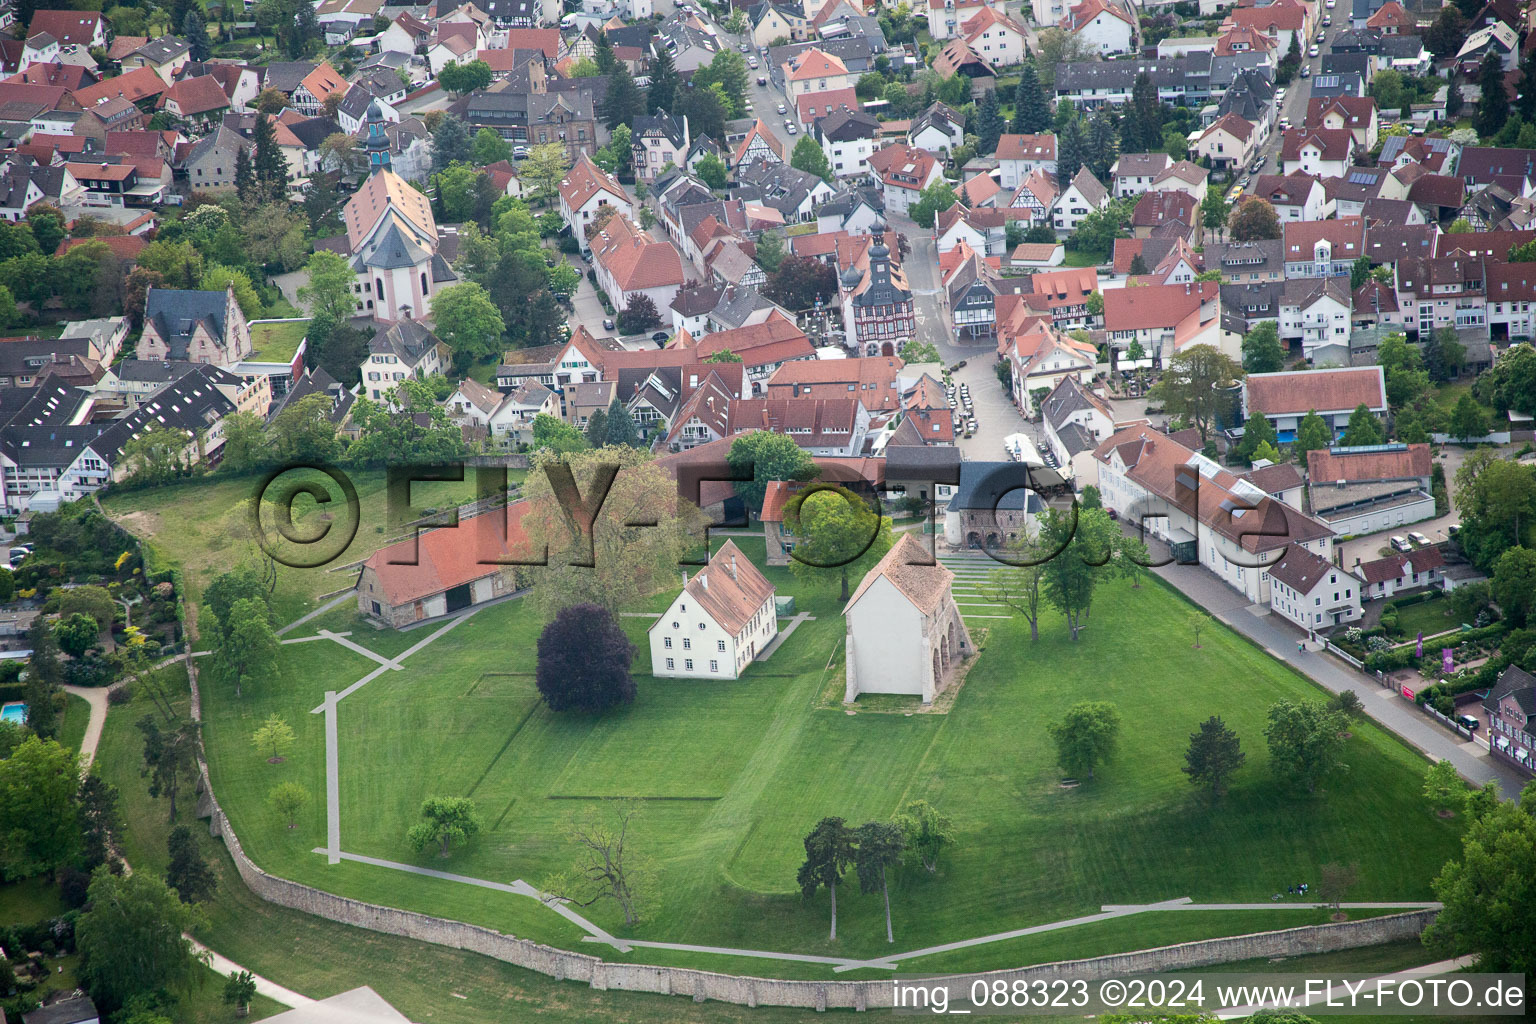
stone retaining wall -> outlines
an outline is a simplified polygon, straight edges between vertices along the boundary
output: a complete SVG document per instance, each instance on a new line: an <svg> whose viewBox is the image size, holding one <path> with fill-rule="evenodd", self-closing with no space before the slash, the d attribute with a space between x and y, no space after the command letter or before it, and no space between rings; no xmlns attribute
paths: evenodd
<svg viewBox="0 0 1536 1024"><path fill-rule="evenodd" d="M199 749L200 790L196 814L210 819L210 833L223 839L244 883L263 900L348 925L478 953L562 980L583 981L596 990L616 989L692 997L695 1001L714 1000L748 1006L771 1005L820 1010L891 1007L893 992L890 980L846 981L803 981L750 977L664 966L614 963L504 934L488 928L355 900L268 874L247 858L212 790L205 758ZM1069 976L1093 980L1186 969L1243 960L1323 953L1417 937L1434 918L1436 910L1424 910L1360 920L1199 941L1103 957L956 976L946 979L953 1000L964 999L975 979L1010 982ZM193 719L201 718L195 659L188 659Z"/></svg>

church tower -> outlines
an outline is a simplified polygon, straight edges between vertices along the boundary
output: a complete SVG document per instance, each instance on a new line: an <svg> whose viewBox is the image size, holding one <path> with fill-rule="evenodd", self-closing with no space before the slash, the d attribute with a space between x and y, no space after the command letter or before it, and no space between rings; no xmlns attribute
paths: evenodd
<svg viewBox="0 0 1536 1024"><path fill-rule="evenodd" d="M370 102L366 112L367 136L365 143L365 149L368 156L370 174L389 169L391 165L390 144L385 130L386 122L384 112L378 101L375 99Z"/></svg>

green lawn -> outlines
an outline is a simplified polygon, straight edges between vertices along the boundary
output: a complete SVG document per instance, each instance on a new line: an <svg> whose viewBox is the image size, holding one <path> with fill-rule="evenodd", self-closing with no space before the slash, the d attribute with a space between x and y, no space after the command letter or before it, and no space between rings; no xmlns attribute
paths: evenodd
<svg viewBox="0 0 1536 1024"><path fill-rule="evenodd" d="M67 695L67 702L58 738L60 744L78 751L89 720L89 703L82 698L72 695Z"/></svg>
<svg viewBox="0 0 1536 1024"><path fill-rule="evenodd" d="M259 361L288 362L292 360L300 344L305 338L309 324L308 319L297 321L254 323L249 327L254 351L252 358Z"/></svg>
<svg viewBox="0 0 1536 1024"><path fill-rule="evenodd" d="M1441 596L1431 600L1409 605L1400 605L1397 609L1399 629L1406 637L1413 638L1421 629L1426 636L1457 628L1461 623L1455 615L1449 597Z"/></svg>
<svg viewBox="0 0 1536 1024"><path fill-rule="evenodd" d="M180 564L185 574L193 603L215 576L257 552L249 526L250 506L263 482L260 476L214 476L172 486L118 492L104 497L102 504L108 514L143 540L152 564ZM331 565L314 569L296 569L280 566L272 605L279 622L288 622L314 607L318 596L351 586L356 573L330 570L361 560L397 536L388 529L384 472L355 470L349 474L359 494L360 522L354 538ZM473 473L463 483L433 482L412 485L412 506L418 510L449 507L476 496ZM304 495L294 502L295 528L316 535L323 517L331 512ZM296 472L284 476L283 483L302 475ZM328 493L340 495L333 483ZM320 483L327 479L313 474Z"/></svg>
<svg viewBox="0 0 1536 1024"><path fill-rule="evenodd" d="M1096 259L1094 254L1089 252L1066 250L1062 266L1070 267L1097 267L1102 261Z"/></svg>
<svg viewBox="0 0 1536 1024"><path fill-rule="evenodd" d="M564 826L608 797L634 797L645 805L635 842L656 870L645 921L627 933L617 912L601 904L584 912L609 930L648 939L847 955L886 953L879 898L843 888L837 944L827 941L825 896L803 903L794 884L804 833L824 814L857 822L891 816L906 799L927 798L955 818L961 841L936 874L900 873L892 893L898 948L917 947L1096 912L1101 905L1189 897L1201 902L1260 901L1292 881L1316 879L1327 861L1359 863L1362 877L1351 899L1428 899L1430 878L1456 849L1460 825L1430 816L1419 795L1422 758L1368 722L1347 742L1348 771L1311 799L1270 777L1262 735L1265 710L1275 699L1321 697L1310 683L1225 629L1213 628L1196 651L1182 631L1162 628L1186 606L1158 583L1109 585L1095 601L1093 625L1075 645L1050 615L1037 645L1019 621L987 620L989 643L948 715L848 714L814 704L840 665L841 616L835 589L810 587L778 568L769 575L813 615L786 646L735 684L652 679L637 659L639 698L632 708L598 719L552 714L537 702L531 674L538 623L521 601L490 607L346 700L339 712L343 849L484 878L540 882L571 863ZM373 663L332 643L284 646L280 672L239 699L212 683L204 694L205 734L216 789L250 856L268 870L354 897L449 916L589 952L575 927L526 898L355 863L330 866L311 849L324 843L322 720L308 710L373 669ZM1307 912L1143 915L1038 940L980 947L942 967L982 968L1157 945L1166 941L1307 923ZM1064 703L1089 697L1114 701L1126 719L1121 754L1093 783L1063 791L1044 727ZM1222 805L1210 808L1179 771L1188 735L1209 714L1220 714L1242 737L1249 761ZM485 821L487 834L446 861L410 850L404 838L423 797L470 794ZM632 959L798 976L828 976L817 966L636 951ZM273 711L284 716L300 738L285 764L268 766L250 747L250 732ZM296 830L285 829L264 804L272 785L291 778L313 794ZM358 625L351 639L392 655L426 634L375 633ZM631 636L642 642L647 619L625 618ZM760 559L760 540L742 546Z"/></svg>

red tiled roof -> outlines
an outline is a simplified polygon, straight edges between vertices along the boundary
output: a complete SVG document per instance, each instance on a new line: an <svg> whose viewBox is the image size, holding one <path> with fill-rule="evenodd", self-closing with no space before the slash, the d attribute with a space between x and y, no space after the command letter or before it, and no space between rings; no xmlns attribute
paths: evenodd
<svg viewBox="0 0 1536 1024"><path fill-rule="evenodd" d="M559 55L560 35L558 28L513 28L508 30L506 50L529 49L537 49L542 51L547 59L553 60ZM481 51L482 55L488 51Z"/></svg>
<svg viewBox="0 0 1536 1024"><path fill-rule="evenodd" d="M1358 214L1330 220L1316 221L1287 221L1284 225L1284 256L1289 263L1312 260L1316 244L1325 239L1331 243L1333 260L1354 260L1364 253L1364 220Z"/></svg>
<svg viewBox="0 0 1536 1024"><path fill-rule="evenodd" d="M1153 285L1131 288L1116 288L1102 292L1105 304L1104 317L1106 328L1112 331L1175 326L1200 308L1203 302L1213 300L1218 294L1218 282L1204 281L1191 284Z"/></svg>
<svg viewBox="0 0 1536 1024"><path fill-rule="evenodd" d="M601 231L591 240L594 263L602 265L626 293L651 288L683 285L685 277L677 250L668 242L659 242L620 215L610 219Z"/></svg>
<svg viewBox="0 0 1536 1024"><path fill-rule="evenodd" d="M1347 413L1363 403L1372 410L1383 410L1386 405L1383 373L1379 366L1357 368L1252 374L1246 378L1247 408L1271 416L1305 415L1309 411Z"/></svg>
<svg viewBox="0 0 1536 1024"><path fill-rule="evenodd" d="M176 102L182 116L202 114L229 107L230 101L219 82L211 76L198 76L178 81L160 97L156 107L163 108L167 103Z"/></svg>
<svg viewBox="0 0 1536 1024"><path fill-rule="evenodd" d="M75 97L82 107L88 110L102 100L120 96L130 102L139 103L163 93L167 87L164 81L152 68L138 67L125 72L121 75L75 91Z"/></svg>
<svg viewBox="0 0 1536 1024"><path fill-rule="evenodd" d="M1304 128L1300 130L1287 131L1283 135L1281 160L1289 162L1299 160L1303 148L1311 147L1318 151L1320 159L1330 161L1348 160L1356 144L1350 129Z"/></svg>
<svg viewBox="0 0 1536 1024"><path fill-rule="evenodd" d="M70 249L80 245L95 242L103 242L120 260L133 261L148 243L143 237L135 235L107 235L66 239L60 243L55 255L62 255Z"/></svg>
<svg viewBox="0 0 1536 1024"><path fill-rule="evenodd" d="M28 27L28 37L45 32L64 44L87 46L93 42L102 25L103 18L100 13L92 11L62 10L39 10L34 12Z"/></svg>
<svg viewBox="0 0 1536 1024"><path fill-rule="evenodd" d="M528 501L516 501L501 510L461 520L457 527L431 530L379 549L362 564L374 572L388 601L396 606L425 598L501 571L501 565L481 563L507 557L529 558L529 546L522 522L529 507ZM505 515L505 542L496 517Z"/></svg>
<svg viewBox="0 0 1536 1024"><path fill-rule="evenodd" d="M1411 444L1401 451L1334 452L1328 449L1316 449L1308 452L1307 466L1309 477L1315 484L1331 484L1341 480L1348 482L1379 481L1430 477L1432 470L1433 457L1428 444Z"/></svg>
<svg viewBox="0 0 1536 1024"><path fill-rule="evenodd" d="M628 197L616 180L601 170L586 154L582 153L561 183L559 189L563 200L572 211L578 209L600 192L606 192L628 203Z"/></svg>
<svg viewBox="0 0 1536 1024"><path fill-rule="evenodd" d="M1057 140L1055 134L1016 134L1008 133L1000 136L996 151L997 160L1055 161L1057 157Z"/></svg>
<svg viewBox="0 0 1536 1024"><path fill-rule="evenodd" d="M698 606L728 633L735 635L740 633L752 617L774 594L774 587L730 539L711 557L707 566L697 572L684 588Z"/></svg>

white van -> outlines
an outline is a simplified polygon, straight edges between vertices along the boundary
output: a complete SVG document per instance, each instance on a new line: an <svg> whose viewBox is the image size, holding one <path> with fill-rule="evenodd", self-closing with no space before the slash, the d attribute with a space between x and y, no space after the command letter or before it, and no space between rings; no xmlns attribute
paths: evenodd
<svg viewBox="0 0 1536 1024"><path fill-rule="evenodd" d="M1400 536L1393 536L1390 541L1391 547L1395 550L1406 553L1413 550L1412 545L1406 537Z"/></svg>

